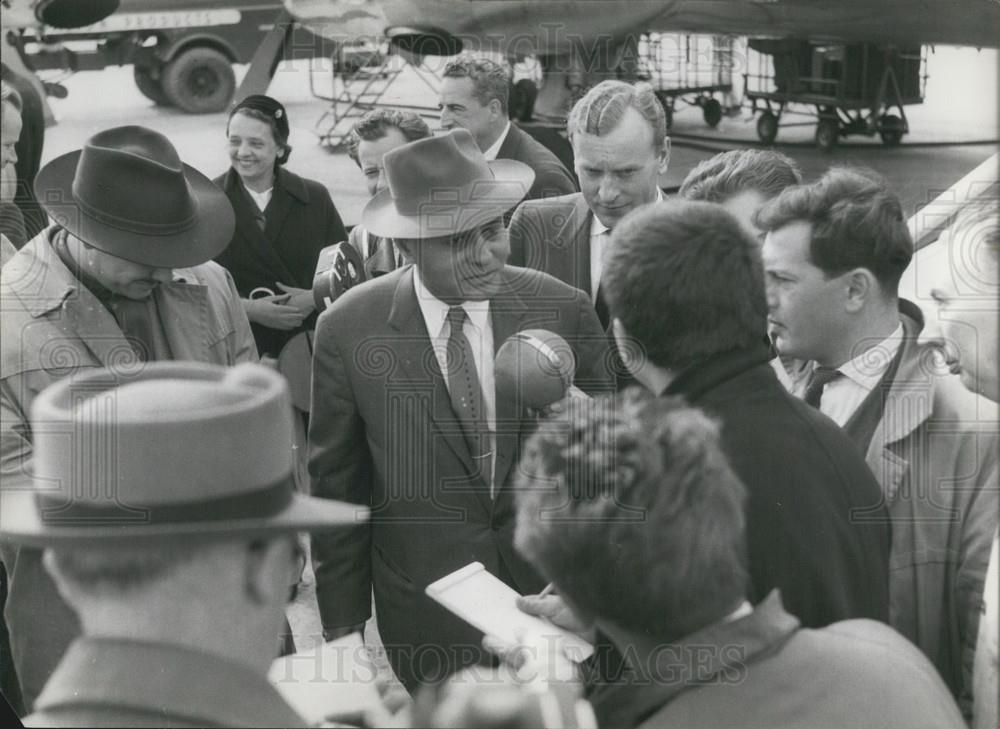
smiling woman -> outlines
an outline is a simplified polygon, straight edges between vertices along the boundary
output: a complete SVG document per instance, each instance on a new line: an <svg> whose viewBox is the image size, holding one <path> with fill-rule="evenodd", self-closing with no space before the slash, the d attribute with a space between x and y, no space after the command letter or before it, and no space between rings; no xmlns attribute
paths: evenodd
<svg viewBox="0 0 1000 729"><path fill-rule="evenodd" d="M244 303L261 356L278 357L283 347L297 334L312 331L316 319L311 289L319 252L324 248L347 239L346 231L326 188L318 182L302 178L284 168L292 150L288 143L290 128L287 112L281 103L268 96L252 95L240 102L231 112L226 129L230 170L215 180L225 191L236 213L236 228L230 245L216 260L231 272ZM267 295L255 296L254 290L261 290Z"/></svg>

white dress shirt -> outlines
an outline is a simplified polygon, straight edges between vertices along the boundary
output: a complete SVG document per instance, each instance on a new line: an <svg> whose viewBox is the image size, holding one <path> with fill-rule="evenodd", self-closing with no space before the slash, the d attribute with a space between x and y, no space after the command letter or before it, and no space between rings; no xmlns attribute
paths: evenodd
<svg viewBox="0 0 1000 729"><path fill-rule="evenodd" d="M265 210L272 196L273 191L273 187L259 193L252 190L248 187L245 188L261 212Z"/></svg>
<svg viewBox="0 0 1000 729"><path fill-rule="evenodd" d="M494 341L490 309L490 301L467 301L460 304L467 314L463 331L470 344L482 391L490 437L491 461L490 473L494 473L496 456L496 405L494 359ZM437 298L426 289L417 271L414 271L414 282L417 299L432 345L439 366L447 387L448 379L447 346L451 332L447 317L450 306ZM492 497L494 493L494 485L491 478L490 488Z"/></svg>
<svg viewBox="0 0 1000 729"><path fill-rule="evenodd" d="M591 285L590 292L591 300L596 303L599 285L603 268L603 256L612 230L602 223L595 213L592 217L590 236L590 281ZM665 199L661 188L657 187L657 196L655 202L660 202Z"/></svg>
<svg viewBox="0 0 1000 729"><path fill-rule="evenodd" d="M903 337L903 327L900 323L890 336L837 368L842 376L831 381L824 387L820 402L820 410L842 427L844 426L870 393L882 379L901 346ZM803 396L809 379L804 377L798 395Z"/></svg>
<svg viewBox="0 0 1000 729"><path fill-rule="evenodd" d="M492 161L496 160L499 151L509 132L511 124L509 120L504 129L498 138L483 154L487 161Z"/></svg>

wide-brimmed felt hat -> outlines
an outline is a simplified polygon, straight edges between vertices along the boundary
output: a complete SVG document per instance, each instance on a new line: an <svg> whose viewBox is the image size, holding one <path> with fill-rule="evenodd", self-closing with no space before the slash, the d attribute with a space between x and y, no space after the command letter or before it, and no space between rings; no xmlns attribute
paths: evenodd
<svg viewBox="0 0 1000 729"><path fill-rule="evenodd" d="M33 403L31 423L34 442L32 487L5 490L0 501L0 539L41 547L143 541L210 540L246 538L363 524L369 515L366 507L297 494L293 482L293 413L287 384L277 372L263 365L246 363L230 368L210 364L161 362L126 371L97 370L62 380L43 391Z"/></svg>
<svg viewBox="0 0 1000 729"><path fill-rule="evenodd" d="M83 148L54 159L39 171L34 182L36 197L55 222L94 248L133 262L155 267L178 268L198 265L215 257L229 245L236 221L232 207L224 192L205 176L180 160L176 150L164 134L139 126L121 126L101 132L88 139Z"/></svg>
<svg viewBox="0 0 1000 729"><path fill-rule="evenodd" d="M526 164L512 160L487 161L470 133L464 129L456 129L444 135L417 140L388 151L382 159L387 188L376 195L363 210L362 223L369 232L378 236L395 238L422 239L452 235L470 230L502 215L521 201L528 192L534 180L534 171Z"/></svg>

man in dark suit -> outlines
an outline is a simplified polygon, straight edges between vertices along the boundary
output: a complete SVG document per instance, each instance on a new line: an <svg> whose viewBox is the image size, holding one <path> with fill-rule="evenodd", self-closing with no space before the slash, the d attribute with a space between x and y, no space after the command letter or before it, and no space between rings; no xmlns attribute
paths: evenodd
<svg viewBox="0 0 1000 729"><path fill-rule="evenodd" d="M534 421L518 403L496 396L493 359L496 350L510 335L527 328L547 328L563 336L575 350L577 385L587 392L607 390L607 341L585 295L546 275L504 265L509 249L501 215L529 188L533 175L525 164L503 160L487 163L468 131L458 130L443 136L419 140L390 151L382 158L389 185L366 206L361 222L374 234L392 238L414 262L347 292L320 316L315 345L309 467L315 494L372 507L373 521L343 534L315 540L313 550L319 607L327 640L361 628L370 614L373 587L379 630L395 672L409 689L481 660L480 635L424 595L426 585L475 560L523 593L541 588L541 579L511 548L514 503L509 482L516 469L522 431Z"/></svg>
<svg viewBox="0 0 1000 729"><path fill-rule="evenodd" d="M511 264L542 270L589 294L605 329L609 324L607 309L599 288L603 255L614 226L626 214L639 206L664 199L657 180L666 170L669 158L669 142L663 108L650 86L644 84L632 85L617 81L606 81L596 86L575 105L569 117L568 127L581 187L580 193L524 203L514 212L510 227Z"/></svg>
<svg viewBox="0 0 1000 729"><path fill-rule="evenodd" d="M508 111L510 81L506 68L490 60L463 55L446 64L439 92L439 106L441 110L441 126L445 129L464 128L470 132L488 161L499 159L516 160L529 166L535 172L535 179L525 199L529 200L552 197L575 193L578 188L571 174L551 151L509 120Z"/></svg>

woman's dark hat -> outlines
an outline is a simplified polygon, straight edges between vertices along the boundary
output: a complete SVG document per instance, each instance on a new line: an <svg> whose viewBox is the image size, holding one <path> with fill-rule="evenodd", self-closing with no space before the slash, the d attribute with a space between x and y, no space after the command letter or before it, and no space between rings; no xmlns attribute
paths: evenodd
<svg viewBox="0 0 1000 729"><path fill-rule="evenodd" d="M384 155L383 164L388 187L369 201L362 213L362 223L369 232L380 237L423 239L453 235L470 230L501 216L520 202L528 192L534 180L534 171L527 164L507 159L488 162L467 129L456 129L444 135L417 140L393 149Z"/></svg>
<svg viewBox="0 0 1000 729"><path fill-rule="evenodd" d="M234 212L224 192L207 177L181 161L172 143L160 133L140 126L122 126L98 133L89 139L82 149L58 157L40 170L34 182L36 197L55 222L89 245L117 257L141 264L161 268L181 268L201 264L215 257L229 245L234 228Z"/></svg>
<svg viewBox="0 0 1000 729"><path fill-rule="evenodd" d="M270 96L256 94L247 96L233 107L230 117L242 109L253 109L273 119L279 132L286 140L290 132L287 112L281 103Z"/></svg>

